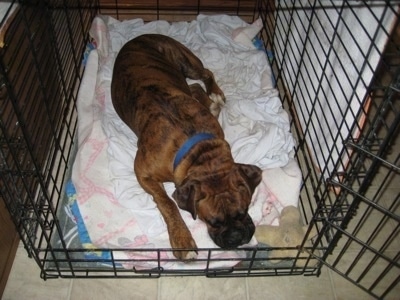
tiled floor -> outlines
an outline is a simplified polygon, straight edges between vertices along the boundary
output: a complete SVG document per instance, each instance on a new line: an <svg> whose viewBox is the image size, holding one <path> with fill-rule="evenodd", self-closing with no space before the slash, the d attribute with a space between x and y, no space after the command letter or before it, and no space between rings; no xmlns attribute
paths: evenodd
<svg viewBox="0 0 400 300"><path fill-rule="evenodd" d="M292 276L253 278L209 279L202 277L164 277L160 279L50 279L44 282L39 275L39 269L33 260L28 258L23 247L19 247L15 261L2 300L34 299L83 299L87 300L94 299L150 299L165 300L172 299L176 300L183 299L266 299L359 299L367 300L372 298L327 268L323 268L321 276L317 277Z"/></svg>

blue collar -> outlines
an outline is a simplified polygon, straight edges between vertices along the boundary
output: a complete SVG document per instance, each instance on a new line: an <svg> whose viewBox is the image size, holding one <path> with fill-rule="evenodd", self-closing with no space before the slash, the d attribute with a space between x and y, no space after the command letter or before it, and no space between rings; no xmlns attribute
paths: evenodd
<svg viewBox="0 0 400 300"><path fill-rule="evenodd" d="M198 143L204 140L211 139L215 136L209 133L198 133L188 139L181 147L176 154L173 165L174 169L175 171L175 169L181 161L183 157L187 154L188 151Z"/></svg>

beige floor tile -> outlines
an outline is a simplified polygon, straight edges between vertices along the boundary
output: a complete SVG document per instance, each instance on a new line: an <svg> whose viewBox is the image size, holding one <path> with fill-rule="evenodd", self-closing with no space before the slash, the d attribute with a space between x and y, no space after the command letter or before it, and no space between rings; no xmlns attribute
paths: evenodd
<svg viewBox="0 0 400 300"><path fill-rule="evenodd" d="M385 207L392 208L391 211L393 213L397 216L400 216L400 189L398 186L397 188L389 189L388 190L385 197L384 201L385 203ZM394 243L390 243L394 246L385 250L396 250L400 249L400 235L399 222L397 221L393 218L391 218L390 223L393 229L393 231L396 230L394 238ZM399 185L399 183L396 184Z"/></svg>
<svg viewBox="0 0 400 300"><path fill-rule="evenodd" d="M50 279L46 281L40 278L40 270L34 260L29 258L24 248L22 247L18 247L16 258L14 261L12 268L2 300L11 300L30 299L34 300L38 299L43 300L50 299L48 300L58 299L62 300L65 299L69 299L69 293L71 284L71 280L65 279Z"/></svg>
<svg viewBox="0 0 400 300"><path fill-rule="evenodd" d="M346 279L339 275L334 275L333 278L336 300L369 300L376 299L365 292L359 288L357 288L351 283Z"/></svg>
<svg viewBox="0 0 400 300"><path fill-rule="evenodd" d="M157 300L158 288L159 279L74 279L73 282L71 292L71 299L76 300L89 300L113 299L124 300L124 299Z"/></svg>
<svg viewBox="0 0 400 300"><path fill-rule="evenodd" d="M334 299L334 295L329 274L327 268L323 268L320 277L312 276L292 276L266 277L248 278L249 299L253 300L266 299L282 300L305 299L309 300L318 299L330 300Z"/></svg>
<svg viewBox="0 0 400 300"><path fill-rule="evenodd" d="M388 216L386 212L380 211L374 208L369 204L361 202L355 214L350 221L345 230L351 235L348 237L344 235L342 237L339 241L337 247L338 249L342 249L347 243L348 250L357 250L362 246L354 241L354 237L363 243L367 243L373 248L378 250L385 246L385 250L395 250L400 248L399 240L393 231L398 223ZM385 199L380 200L378 204L387 210L390 206L389 202L400 190L390 189L385 192Z"/></svg>
<svg viewBox="0 0 400 300"><path fill-rule="evenodd" d="M188 300L186 299L195 300L214 300L226 299L235 300L243 300L247 299L246 278L214 278L210 279L205 277L165 277L160 280L159 300L168 300L172 299L177 300Z"/></svg>
<svg viewBox="0 0 400 300"><path fill-rule="evenodd" d="M362 286L370 290L378 296L383 295L388 288L399 276L399 270L387 260L377 256L371 252L347 251L344 256L340 258L339 262L333 267L354 281L358 282ZM349 299L347 295L352 295L353 299L368 299L371 297L366 293L358 288L339 275L335 274L332 278L334 289L338 299ZM388 294L384 299L399 299L398 295L400 294L400 287L398 284L397 287ZM389 251L384 253L385 256L393 260L398 255L398 251ZM334 251L333 256L328 258L328 262L338 255L338 251Z"/></svg>

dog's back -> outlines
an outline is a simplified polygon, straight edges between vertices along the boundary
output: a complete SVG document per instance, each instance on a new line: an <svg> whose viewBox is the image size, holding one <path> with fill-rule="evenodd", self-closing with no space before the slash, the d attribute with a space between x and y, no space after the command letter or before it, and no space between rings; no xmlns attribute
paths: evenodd
<svg viewBox="0 0 400 300"><path fill-rule="evenodd" d="M200 60L196 57L185 47L171 38L160 35L143 35L128 42L120 51L115 61L111 90L114 108L122 120L134 131L138 138L139 151L155 160L160 160L171 161L180 146L191 136L199 132L208 132L219 138L223 138L224 134L216 118L210 113L210 109L192 97L191 91L186 81L186 77L201 79L197 73L202 74L204 69ZM162 170L170 174L171 170Z"/></svg>
<svg viewBox="0 0 400 300"><path fill-rule="evenodd" d="M163 97L170 94L173 86L179 87L178 91L187 95L190 91L184 83L185 79L183 74L179 71L178 64L173 60L166 59L164 48L172 47L172 41L163 36L154 36L144 35L130 41L123 46L118 55L115 62L111 89L113 104L119 116L128 124L132 122L132 116L135 115L135 110L140 108L141 100L145 98L147 109L150 104L150 100L160 102L155 98L160 98L164 101ZM136 126L131 125L132 129L137 130Z"/></svg>

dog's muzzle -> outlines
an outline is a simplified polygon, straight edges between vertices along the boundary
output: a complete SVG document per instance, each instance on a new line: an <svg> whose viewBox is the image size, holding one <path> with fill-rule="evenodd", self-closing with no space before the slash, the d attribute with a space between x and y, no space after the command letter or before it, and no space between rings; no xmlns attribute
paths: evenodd
<svg viewBox="0 0 400 300"><path fill-rule="evenodd" d="M255 231L255 226L249 215L244 220L241 224L225 227L224 229L217 232L210 233L210 236L215 243L220 247L224 249L230 249L235 248L241 245L246 244L250 241Z"/></svg>

